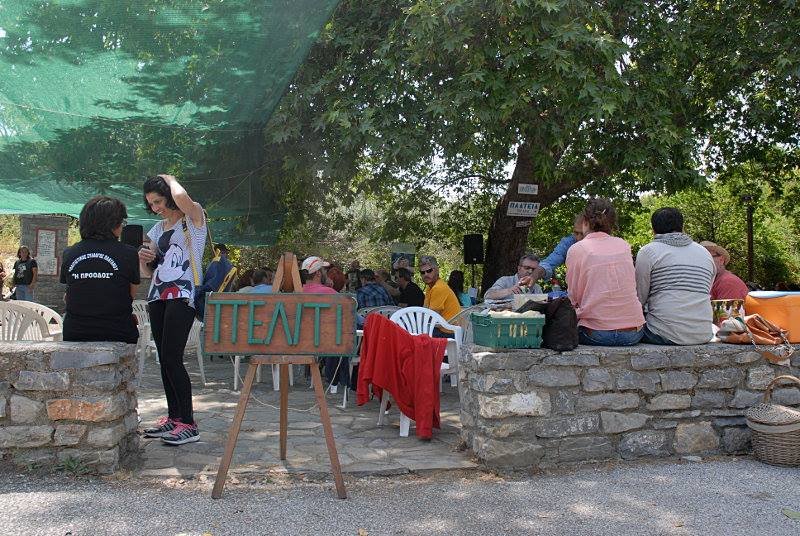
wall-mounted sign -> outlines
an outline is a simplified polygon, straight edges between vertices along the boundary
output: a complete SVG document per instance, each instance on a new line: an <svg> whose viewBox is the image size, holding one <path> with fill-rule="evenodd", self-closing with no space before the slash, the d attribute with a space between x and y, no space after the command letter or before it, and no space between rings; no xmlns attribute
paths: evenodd
<svg viewBox="0 0 800 536"><path fill-rule="evenodd" d="M58 275L58 258L56 254L56 243L57 231L53 229L48 229L40 228L36 230L36 250L34 254L37 262L38 270L39 275L48 275L53 276Z"/></svg>
<svg viewBox="0 0 800 536"><path fill-rule="evenodd" d="M534 217L538 214L540 203L526 202L517 202L513 201L508 204L507 215L509 216Z"/></svg>
<svg viewBox="0 0 800 536"><path fill-rule="evenodd" d="M518 185L518 193L521 194L538 195L538 184L527 184L523 183Z"/></svg>
<svg viewBox="0 0 800 536"><path fill-rule="evenodd" d="M356 349L355 324L357 303L353 296L345 294L310 294L300 293L252 294L226 293L211 293L206 300L204 352L210 354L245 355L353 355Z"/></svg>
<svg viewBox="0 0 800 536"><path fill-rule="evenodd" d="M56 257L56 231L48 229L37 229L37 246L36 257Z"/></svg>
<svg viewBox="0 0 800 536"><path fill-rule="evenodd" d="M531 225L531 221L529 220L522 220L516 222L516 227L521 228L528 227Z"/></svg>

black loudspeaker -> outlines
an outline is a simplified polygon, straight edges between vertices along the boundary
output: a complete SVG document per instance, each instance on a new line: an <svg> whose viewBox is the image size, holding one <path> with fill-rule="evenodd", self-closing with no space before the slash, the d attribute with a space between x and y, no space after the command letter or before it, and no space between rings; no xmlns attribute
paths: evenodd
<svg viewBox="0 0 800 536"><path fill-rule="evenodd" d="M464 264L483 264L484 260L484 256L483 235L478 234L463 235Z"/></svg>

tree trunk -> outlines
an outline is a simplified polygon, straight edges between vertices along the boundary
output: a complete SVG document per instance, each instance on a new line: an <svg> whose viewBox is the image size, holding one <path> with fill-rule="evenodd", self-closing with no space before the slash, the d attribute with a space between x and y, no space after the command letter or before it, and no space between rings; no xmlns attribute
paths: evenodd
<svg viewBox="0 0 800 536"><path fill-rule="evenodd" d="M516 162L510 183L506 192L500 199L496 207L489 227L481 289L484 292L492 286L499 276L512 274L516 272L516 263L526 249L529 227L516 227L517 221L526 221L526 218L512 217L506 215L510 201L538 201L538 196L518 194L518 185L522 183L533 183L533 171L531 159L531 147L525 142L518 149Z"/></svg>
<svg viewBox="0 0 800 536"><path fill-rule="evenodd" d="M484 292L489 289L500 276L516 273L518 260L527 251L527 241L530 228L535 225L535 218L507 216L508 204L513 201L538 202L541 209L552 204L562 196L588 183L592 174L574 174L572 180L562 180L548 185L538 182L538 195L519 194L519 184L537 184L533 169L530 144L526 142L519 147L514 171L506 193L499 200L489 227L481 289ZM518 227L516 223L531 220L530 225ZM571 227L564 230L564 234L571 232Z"/></svg>

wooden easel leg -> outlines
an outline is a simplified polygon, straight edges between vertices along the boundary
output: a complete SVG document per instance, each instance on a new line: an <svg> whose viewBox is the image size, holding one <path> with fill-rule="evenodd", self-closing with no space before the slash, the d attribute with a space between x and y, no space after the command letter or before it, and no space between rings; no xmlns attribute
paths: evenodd
<svg viewBox="0 0 800 536"><path fill-rule="evenodd" d="M251 363L248 368L234 418L229 432L224 453L221 459L216 480L212 492L212 498L217 499L221 497L226 479L238 438L241 426L245 413L256 372L257 366Z"/></svg>
<svg viewBox="0 0 800 536"><path fill-rule="evenodd" d="M280 372L280 378L279 382L280 386L280 435L279 439L280 443L280 460L286 460L287 452L288 417L288 395L289 387L288 376L288 364L279 364Z"/></svg>
<svg viewBox="0 0 800 536"><path fill-rule="evenodd" d="M317 401L319 408L320 416L323 426L328 451L330 459L332 472L334 477L337 494L340 499L346 499L347 495L342 475L329 415L320 374L318 367L311 365L311 372Z"/></svg>

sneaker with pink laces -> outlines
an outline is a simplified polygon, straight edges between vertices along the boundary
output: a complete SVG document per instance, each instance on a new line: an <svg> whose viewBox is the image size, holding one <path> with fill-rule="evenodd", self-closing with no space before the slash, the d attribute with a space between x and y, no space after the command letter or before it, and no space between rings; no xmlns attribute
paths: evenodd
<svg viewBox="0 0 800 536"><path fill-rule="evenodd" d="M159 419L154 427L144 429L144 436L150 438L159 438L169 434L173 431L178 421L168 417L163 417Z"/></svg>
<svg viewBox="0 0 800 536"><path fill-rule="evenodd" d="M181 422L176 422L173 430L167 434L161 436L162 443L163 442L170 445L182 445L187 443L200 441L199 432L196 424L189 425Z"/></svg>

